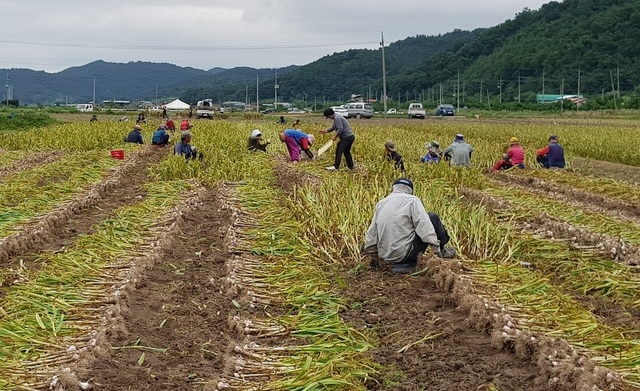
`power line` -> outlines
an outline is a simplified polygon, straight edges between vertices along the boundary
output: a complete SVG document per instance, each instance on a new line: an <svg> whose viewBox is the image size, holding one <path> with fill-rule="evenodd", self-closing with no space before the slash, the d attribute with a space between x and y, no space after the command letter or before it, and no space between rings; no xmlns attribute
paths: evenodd
<svg viewBox="0 0 640 391"><path fill-rule="evenodd" d="M321 44L317 43L301 44L286 44L264 45L228 45L230 46L218 45L209 46L203 45L192 46L184 45L177 46L157 45L137 45L115 44L83 43L43 42L45 41L24 41L0 40L0 43L20 45L45 46L50 46L70 48L89 48L112 49L139 50L161 50L165 51L169 50L182 51L206 51L217 50L221 51L232 50L261 50L286 49L322 48L348 46L377 45L379 42L359 42L327 43Z"/></svg>

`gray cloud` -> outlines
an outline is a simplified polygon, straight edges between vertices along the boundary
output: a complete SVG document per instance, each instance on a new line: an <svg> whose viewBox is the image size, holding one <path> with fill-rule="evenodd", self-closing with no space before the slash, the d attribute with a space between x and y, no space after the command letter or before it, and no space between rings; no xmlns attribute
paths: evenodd
<svg viewBox="0 0 640 391"><path fill-rule="evenodd" d="M360 1L329 0L321 2L282 0L218 1L184 1L150 0L97 2L68 0L49 2L30 0L9 0L0 2L0 68L27 68L56 72L69 67L82 65L98 59L113 62L145 61L164 62L197 68L248 66L259 68L307 64L325 55L353 48L377 48L381 30L385 35L385 42L389 43L417 35L437 35L457 28L466 30L493 26L513 17L524 8L537 9L546 1L540 0L493 0L486 2L463 0L449 0L445 2L426 2L399 0L393 2L376 0Z"/></svg>

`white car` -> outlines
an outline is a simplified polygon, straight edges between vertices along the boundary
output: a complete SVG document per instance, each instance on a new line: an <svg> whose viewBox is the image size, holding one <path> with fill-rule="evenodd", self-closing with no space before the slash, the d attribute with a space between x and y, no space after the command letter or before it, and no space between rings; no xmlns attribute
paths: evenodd
<svg viewBox="0 0 640 391"><path fill-rule="evenodd" d="M387 114L396 114L397 112L396 108L391 108L387 110Z"/></svg>
<svg viewBox="0 0 640 391"><path fill-rule="evenodd" d="M333 113L339 114L345 117L348 117L349 113L347 109L343 106L332 106L331 109L335 112Z"/></svg>

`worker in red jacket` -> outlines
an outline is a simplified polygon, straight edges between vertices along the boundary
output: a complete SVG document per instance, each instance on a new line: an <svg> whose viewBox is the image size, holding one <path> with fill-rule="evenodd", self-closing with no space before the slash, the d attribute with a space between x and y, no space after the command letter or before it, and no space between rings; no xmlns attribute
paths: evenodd
<svg viewBox="0 0 640 391"><path fill-rule="evenodd" d="M170 118L167 118L165 125L166 129L172 132L175 132L176 129L175 124Z"/></svg>
<svg viewBox="0 0 640 391"><path fill-rule="evenodd" d="M512 137L509 143L510 145L508 150L501 160L500 160L492 167L491 172L495 172L499 170L505 170L511 168L515 166L521 169L525 169L525 153L519 142L519 141L516 137Z"/></svg>

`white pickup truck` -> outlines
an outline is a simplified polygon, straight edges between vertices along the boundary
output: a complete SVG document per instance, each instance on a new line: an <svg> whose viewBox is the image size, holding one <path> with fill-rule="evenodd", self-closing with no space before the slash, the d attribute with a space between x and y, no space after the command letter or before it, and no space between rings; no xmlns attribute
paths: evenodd
<svg viewBox="0 0 640 391"><path fill-rule="evenodd" d="M195 111L196 118L205 118L214 119L214 107L212 99L206 99L197 102L196 113Z"/></svg>
<svg viewBox="0 0 640 391"><path fill-rule="evenodd" d="M412 103L409 105L408 112L408 119L417 118L425 119L426 115L426 111L421 103Z"/></svg>

